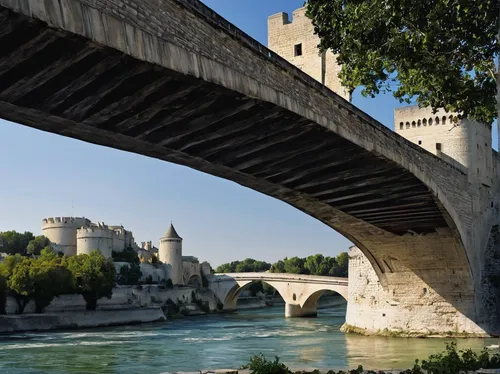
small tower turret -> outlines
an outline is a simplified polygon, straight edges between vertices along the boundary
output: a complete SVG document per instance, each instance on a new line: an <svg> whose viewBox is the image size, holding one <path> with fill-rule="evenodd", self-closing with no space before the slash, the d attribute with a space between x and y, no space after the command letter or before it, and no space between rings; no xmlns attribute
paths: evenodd
<svg viewBox="0 0 500 374"><path fill-rule="evenodd" d="M170 278L171 278L174 285L183 285L182 266L182 238L177 233L173 225L171 223L168 229L164 236L160 239L159 252L159 260L169 267Z"/></svg>

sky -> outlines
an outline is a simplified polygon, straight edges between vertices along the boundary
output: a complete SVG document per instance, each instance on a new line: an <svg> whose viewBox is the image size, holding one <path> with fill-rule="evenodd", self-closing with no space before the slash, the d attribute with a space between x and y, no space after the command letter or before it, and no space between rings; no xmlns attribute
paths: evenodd
<svg viewBox="0 0 500 374"><path fill-rule="evenodd" d="M143 156L94 145L25 127L20 125L0 120L0 231L10 230L25 231L41 234L41 221L43 217L64 216L84 216L94 221L123 225L127 229L133 231L137 243L151 239L156 246L172 221L180 236L184 238L183 254L197 257L202 261L209 261L214 267L222 263L250 257L270 262L286 257L297 256L303 257L317 253L332 256L347 250L351 243L326 225L282 202L231 182L185 167ZM303 5L303 0L205 0L204 3L262 44L267 45L267 17L278 12L290 13ZM390 95L381 95L375 98L363 98L355 91L352 103L393 130L393 109L402 105ZM497 136L495 130L493 136L495 149Z"/></svg>

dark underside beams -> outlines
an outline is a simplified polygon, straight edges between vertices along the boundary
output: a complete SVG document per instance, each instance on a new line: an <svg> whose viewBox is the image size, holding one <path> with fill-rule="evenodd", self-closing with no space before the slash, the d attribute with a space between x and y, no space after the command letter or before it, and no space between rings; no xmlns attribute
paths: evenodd
<svg viewBox="0 0 500 374"><path fill-rule="evenodd" d="M0 7L0 117L46 130L44 122L81 124L81 132L73 136L85 140L89 128L97 134L105 131L148 143L152 148L172 151L208 162L216 167L223 167L299 193L395 234L402 234L410 230L420 233L433 232L435 228L448 226L429 189L408 171L393 162L369 152L319 125L273 104L249 98L220 86L174 72L136 59L77 36L48 28L45 24L18 15ZM29 118L29 113L41 113L39 123Z"/></svg>

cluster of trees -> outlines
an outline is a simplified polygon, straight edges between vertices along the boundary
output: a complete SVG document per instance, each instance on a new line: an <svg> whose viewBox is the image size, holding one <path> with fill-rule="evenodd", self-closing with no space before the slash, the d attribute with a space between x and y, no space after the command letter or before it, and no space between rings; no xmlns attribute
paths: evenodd
<svg viewBox="0 0 500 374"><path fill-rule="evenodd" d="M277 273L283 273L304 274L325 276L344 277L348 277L348 262L349 258L347 252L343 252L335 257L324 256L320 254L312 255L305 258L294 257L286 258L275 263L271 266L270 271Z"/></svg>
<svg viewBox="0 0 500 374"><path fill-rule="evenodd" d="M217 273L245 272L263 272L268 270L271 268L271 264L263 261L258 261L251 258L248 258L242 261L234 261L230 263L223 264L217 267L215 271Z"/></svg>
<svg viewBox="0 0 500 374"><path fill-rule="evenodd" d="M54 297L64 294L78 293L82 295L85 300L87 310L95 310L99 299L105 297L110 298L115 284L116 270L111 260L107 260L99 251L93 251L89 255L85 254L69 257L57 255L50 247L42 249L40 255L36 258L23 256L18 253L6 257L3 263L0 263L0 313L5 314L6 299L7 295L13 295L18 305L18 313L22 313L30 300L34 300L36 313L41 313L50 304Z"/></svg>
<svg viewBox="0 0 500 374"><path fill-rule="evenodd" d="M31 232L20 233L12 230L10 231L0 232L0 252L6 253L12 255L19 254L24 256L29 255L39 255L43 249L49 247L49 240L43 235L35 237Z"/></svg>
<svg viewBox="0 0 500 374"><path fill-rule="evenodd" d="M348 254L343 252L335 257L324 256L320 254L312 255L305 258L293 257L284 259L272 264L263 261L259 261L249 258L242 261L235 261L218 266L214 272L218 273L243 272L261 272L268 271L278 273L284 273L303 274L329 276L342 277L347 277L348 273Z"/></svg>

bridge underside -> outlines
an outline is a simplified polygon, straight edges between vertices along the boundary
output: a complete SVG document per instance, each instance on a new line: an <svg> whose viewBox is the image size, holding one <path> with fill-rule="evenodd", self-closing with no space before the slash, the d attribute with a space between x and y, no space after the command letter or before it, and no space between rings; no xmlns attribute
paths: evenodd
<svg viewBox="0 0 500 374"><path fill-rule="evenodd" d="M290 192L305 195L324 206L333 208L399 236L409 230L419 233L435 232L435 228L448 226L440 209L426 186L409 172L395 163L362 148L321 126L273 104L247 97L237 92L136 59L108 47L104 47L79 36L50 28L45 24L0 7L0 117L25 125L98 144L105 145L190 166L234 181L291 203Z"/></svg>

